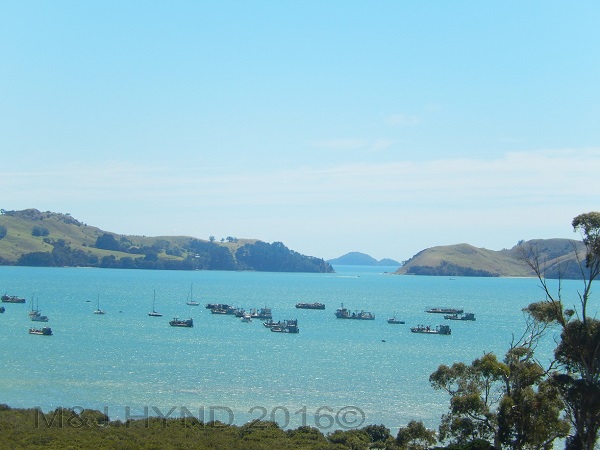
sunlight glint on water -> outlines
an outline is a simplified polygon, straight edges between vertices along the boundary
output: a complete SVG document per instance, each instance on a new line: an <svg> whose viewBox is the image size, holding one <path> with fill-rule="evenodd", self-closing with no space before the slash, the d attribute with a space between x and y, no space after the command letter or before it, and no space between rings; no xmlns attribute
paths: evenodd
<svg viewBox="0 0 600 450"><path fill-rule="evenodd" d="M5 293L36 298L43 313L49 316L54 335L50 337L28 335L27 330L33 324L26 314L31 305L5 304L6 313L0 315L0 378L2 382L0 402L15 407L40 407L46 411L58 406L71 407L80 406L107 410L111 419L126 419L126 407L139 416L145 406L154 407L165 413L175 406L199 415L201 408L219 407L231 410L237 425L261 416L261 410L284 422L284 410L289 412L288 426L313 425L316 411L334 415L349 405L365 411L364 425L381 423L396 431L414 418L435 429L448 406L448 397L431 389L427 377L441 364L472 360L491 350L503 355L513 336L519 337L525 322L520 309L542 298L538 280L393 276L382 272L395 270L394 266L382 268L339 266L334 274L307 274L201 271L197 272L93 269L0 267L0 289ZM301 332L297 335L272 333L256 320L248 324L229 316L212 315L203 305L208 302L231 304L247 308L272 307L274 320L297 318ZM424 313L426 306L457 306L476 313L477 322L451 322L452 336L430 336L410 333L409 327L417 324L434 325L444 322L443 317ZM374 321L337 320L333 314L342 302L348 309L372 311L377 317ZM579 283L569 280L563 287L563 294L575 305ZM169 319L194 317L194 329L169 327ZM325 311L295 309L296 302L326 302ZM537 354L542 360L552 354L551 336ZM407 324L390 326L385 320L395 312ZM199 308L185 305L191 285ZM164 317L148 317L156 289L156 308ZM105 315L93 315L98 295Z"/></svg>

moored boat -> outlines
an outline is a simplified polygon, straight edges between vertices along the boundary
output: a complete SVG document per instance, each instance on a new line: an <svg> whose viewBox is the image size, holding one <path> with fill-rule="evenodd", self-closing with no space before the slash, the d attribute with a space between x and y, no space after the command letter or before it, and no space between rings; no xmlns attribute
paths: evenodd
<svg viewBox="0 0 600 450"><path fill-rule="evenodd" d="M214 308L210 308L211 314L230 315L237 315L238 311L238 309L232 306L228 305L221 305L219 306L215 306ZM241 317L242 314L237 317Z"/></svg>
<svg viewBox="0 0 600 450"><path fill-rule="evenodd" d="M298 329L297 319L293 319L289 320L285 320L283 324L274 325L270 327L271 332L288 333L299 333L299 327Z"/></svg>
<svg viewBox="0 0 600 450"><path fill-rule="evenodd" d="M325 304L318 302L312 303L308 303L300 302L295 305L296 308L303 309L313 309L324 310L325 308Z"/></svg>
<svg viewBox="0 0 600 450"><path fill-rule="evenodd" d="M97 301L97 308L94 312L94 314L100 315L104 315L105 313L105 311L101 309L100 310L99 301L99 296L98 294Z"/></svg>
<svg viewBox="0 0 600 450"><path fill-rule="evenodd" d="M1 301L7 303L26 303L26 300L23 298L16 296L10 296L6 294L5 294L1 297Z"/></svg>
<svg viewBox="0 0 600 450"><path fill-rule="evenodd" d="M170 326L177 327L193 327L193 319L191 318L183 320L181 320L176 317L174 319L169 322Z"/></svg>
<svg viewBox="0 0 600 450"><path fill-rule="evenodd" d="M450 320L474 321L476 320L474 314L475 313L465 313L461 315L456 314L446 315L444 315L444 318Z"/></svg>
<svg viewBox="0 0 600 450"><path fill-rule="evenodd" d="M463 309L453 308L439 307L435 307L433 308L429 308L424 311L428 313L451 314L461 314L465 311Z"/></svg>
<svg viewBox="0 0 600 450"><path fill-rule="evenodd" d="M0 313L4 313L5 312L5 308L6 307L2 306L0 308Z"/></svg>
<svg viewBox="0 0 600 450"><path fill-rule="evenodd" d="M41 314L41 310L39 308L39 299L37 305L35 309L34 308L34 299L32 295L32 299L31 302L32 308L29 312L28 314L30 318L32 321L41 322L48 322L49 320L48 316L43 315Z"/></svg>
<svg viewBox="0 0 600 450"><path fill-rule="evenodd" d="M154 290L153 304L152 307L152 311L148 313L148 316L158 317L162 317L164 315L161 313L156 311L155 308L155 303L156 295Z"/></svg>
<svg viewBox="0 0 600 450"><path fill-rule="evenodd" d="M38 315L31 316L31 321L42 322L48 322L49 320L48 316L37 314Z"/></svg>
<svg viewBox="0 0 600 450"><path fill-rule="evenodd" d="M451 330L448 325L439 325L434 328L429 326L419 325L415 327L411 327L411 332L416 333L428 334L432 334L451 335Z"/></svg>
<svg viewBox="0 0 600 450"><path fill-rule="evenodd" d="M271 328L275 326L284 326L285 324L285 322L280 322L282 321L275 322L271 319L270 319L263 322L263 326L264 326L267 328Z"/></svg>
<svg viewBox="0 0 600 450"><path fill-rule="evenodd" d="M40 329L32 328L29 329L29 334L41 335L45 335L47 336L52 335L52 331L50 327L44 327Z"/></svg>
<svg viewBox="0 0 600 450"><path fill-rule="evenodd" d="M260 319L272 319L272 315L271 308L264 307L266 308L262 308L259 310L253 309L250 314L251 318Z"/></svg>
<svg viewBox="0 0 600 450"><path fill-rule="evenodd" d="M345 309L342 303L341 308L338 308L334 314L337 318L344 319L367 320L375 320L375 315L369 312L361 310L360 312L356 311L352 312L346 308Z"/></svg>
<svg viewBox="0 0 600 450"><path fill-rule="evenodd" d="M32 295L31 305L31 309L28 313L29 317L32 318L41 314L41 311L37 308L34 309L34 299Z"/></svg>
<svg viewBox="0 0 600 450"><path fill-rule="evenodd" d="M225 309L229 307L231 305L216 303L209 303L205 305L206 310L207 309Z"/></svg>
<svg viewBox="0 0 600 450"><path fill-rule="evenodd" d="M395 317L391 317L387 319L387 322L390 324L405 324L405 321L400 320Z"/></svg>
<svg viewBox="0 0 600 450"><path fill-rule="evenodd" d="M190 292L188 297L188 301L186 301L186 304L190 306L199 306L199 304L198 302L193 300L193 283L190 288Z"/></svg>
<svg viewBox="0 0 600 450"><path fill-rule="evenodd" d="M394 313L394 315L386 320L390 324L405 324L405 321L401 320L396 317L396 313Z"/></svg>

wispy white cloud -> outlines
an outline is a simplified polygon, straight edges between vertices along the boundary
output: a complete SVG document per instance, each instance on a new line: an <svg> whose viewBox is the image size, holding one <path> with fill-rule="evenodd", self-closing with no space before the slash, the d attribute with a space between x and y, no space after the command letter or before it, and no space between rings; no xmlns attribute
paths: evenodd
<svg viewBox="0 0 600 450"><path fill-rule="evenodd" d="M377 152L386 150L395 144L397 141L390 139L378 139L374 140L362 139L336 139L317 141L313 143L315 147L332 151L360 151Z"/></svg>
<svg viewBox="0 0 600 450"><path fill-rule="evenodd" d="M311 252L318 255L319 246L331 245L332 236L354 242L367 239L365 232L369 230L390 234L402 233L395 244L399 249L387 256L403 254L408 257L427 246L465 242L499 249L522 238L544 237L544 230L553 237L555 228L569 232L570 219L577 214L598 208L600 148L588 148L509 153L494 159L472 158L397 161L389 163L356 163L317 167L307 166L280 170L216 172L209 167L143 164L123 161L96 165L47 166L43 171L6 173L0 180L6 210L33 207L73 213L76 218L94 224L101 222L105 229L130 233L151 234L182 234L202 236L217 232L237 233L241 236L306 243L309 226ZM82 218L78 214L82 209L87 213Z"/></svg>
<svg viewBox="0 0 600 450"><path fill-rule="evenodd" d="M387 163L363 163L343 164L322 168L308 166L284 170L256 172L215 173L209 168L147 165L122 161L90 166L79 164L50 168L35 172L6 173L0 180L0 185L7 196L32 199L32 195L78 199L115 200L152 198L154 202L177 198L212 204L224 202L231 205L239 203L270 204L355 202L370 199L381 203L396 204L401 203L487 201L509 202L554 201L564 198L579 200L597 195L600 185L597 169L600 165L600 148L509 153L495 159L458 158L423 161L398 161Z"/></svg>
<svg viewBox="0 0 600 450"><path fill-rule="evenodd" d="M405 127L409 126L413 126L417 125L421 123L421 119L419 116L401 113L396 113L398 114L393 114L387 117L386 122L388 125Z"/></svg>
<svg viewBox="0 0 600 450"><path fill-rule="evenodd" d="M387 150L397 143L397 141L390 139L380 139L371 143L370 150L374 152L384 151Z"/></svg>
<svg viewBox="0 0 600 450"><path fill-rule="evenodd" d="M362 139L352 138L345 139L333 139L317 141L312 144L316 147L328 150L339 151L351 151L356 150L363 149L368 146L367 141Z"/></svg>

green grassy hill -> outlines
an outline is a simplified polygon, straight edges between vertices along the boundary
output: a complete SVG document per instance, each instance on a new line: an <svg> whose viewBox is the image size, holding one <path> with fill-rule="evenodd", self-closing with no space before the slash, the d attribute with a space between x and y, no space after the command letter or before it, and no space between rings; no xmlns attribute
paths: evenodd
<svg viewBox="0 0 600 450"><path fill-rule="evenodd" d="M42 213L36 210L25 210L18 214L11 214L10 212L0 215L0 225L6 227L7 233L0 241L0 259L9 262L16 262L23 254L35 252L52 252L53 246L45 241L44 237L55 240L62 239L69 242L75 248L83 249L88 246L93 246L98 236L103 232L99 229L82 224L68 215L53 213ZM47 236L32 236L34 226L45 228L49 231ZM101 251L92 252L103 256Z"/></svg>
<svg viewBox="0 0 600 450"><path fill-rule="evenodd" d="M114 234L81 222L68 214L41 212L36 209L28 209L20 211L0 211L0 265L61 266L88 266L97 267L194 270L204 269L231 270L297 271L308 272L333 272L331 266L322 259L306 256L290 250L281 243L268 244L254 239L240 239L229 237L219 242L215 240L203 240L187 236L162 236L154 237Z"/></svg>
<svg viewBox="0 0 600 450"><path fill-rule="evenodd" d="M581 242L567 239L548 239L546 240L533 240L522 243L510 249L496 251L479 248L466 244L433 247L422 251L415 255L394 273L399 274L453 276L524 277L529 277L535 275L522 256L522 249L535 252L544 266L547 278L577 278L581 277L575 253L576 248L582 258L585 254L585 248Z"/></svg>

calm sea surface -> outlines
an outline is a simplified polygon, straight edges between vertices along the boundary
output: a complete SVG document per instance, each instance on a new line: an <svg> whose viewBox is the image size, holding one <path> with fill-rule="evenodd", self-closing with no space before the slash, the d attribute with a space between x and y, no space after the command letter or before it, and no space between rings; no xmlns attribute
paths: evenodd
<svg viewBox="0 0 600 450"><path fill-rule="evenodd" d="M448 406L448 396L431 388L427 378L439 365L472 360L491 350L503 355L513 336L521 336L525 322L520 309L544 297L536 279L463 278L396 276L383 273L397 267L336 266L336 274L303 274L204 271L193 272L62 268L0 267L0 292L27 297L27 304L2 304L7 309L0 317L0 402L15 407L41 407L45 412L60 406L72 408L81 406L105 411L111 419L143 418L147 407L150 415L169 414L172 418L191 414L203 420L215 419L240 424L256 418L274 419L284 427L317 426L325 430L383 423L395 432L412 418L436 429ZM231 304L246 308L271 307L275 321L297 317L300 331L297 335L272 333L258 320L246 324L231 316L212 315L203 305L209 302ZM412 334L408 327L420 324L435 325L445 322L442 316L424 313L426 306L457 306L476 314L476 322L446 321L452 326L452 336ZM29 321L32 295L55 334L51 337L28 335L28 328L44 324ZM377 315L374 321L336 320L334 313L341 303L351 310L367 310ZM574 305L581 282L563 282L563 296ZM194 328L172 328L167 322L175 316L194 319ZM295 309L296 302L325 302L325 311ZM537 354L543 362L551 353L553 344L551 335ZM385 320L396 312L406 325L390 325ZM156 308L164 317L148 317L156 291ZM193 285L193 296L202 306L185 305ZM98 298L105 315L94 315ZM597 300L591 308L597 312Z"/></svg>

